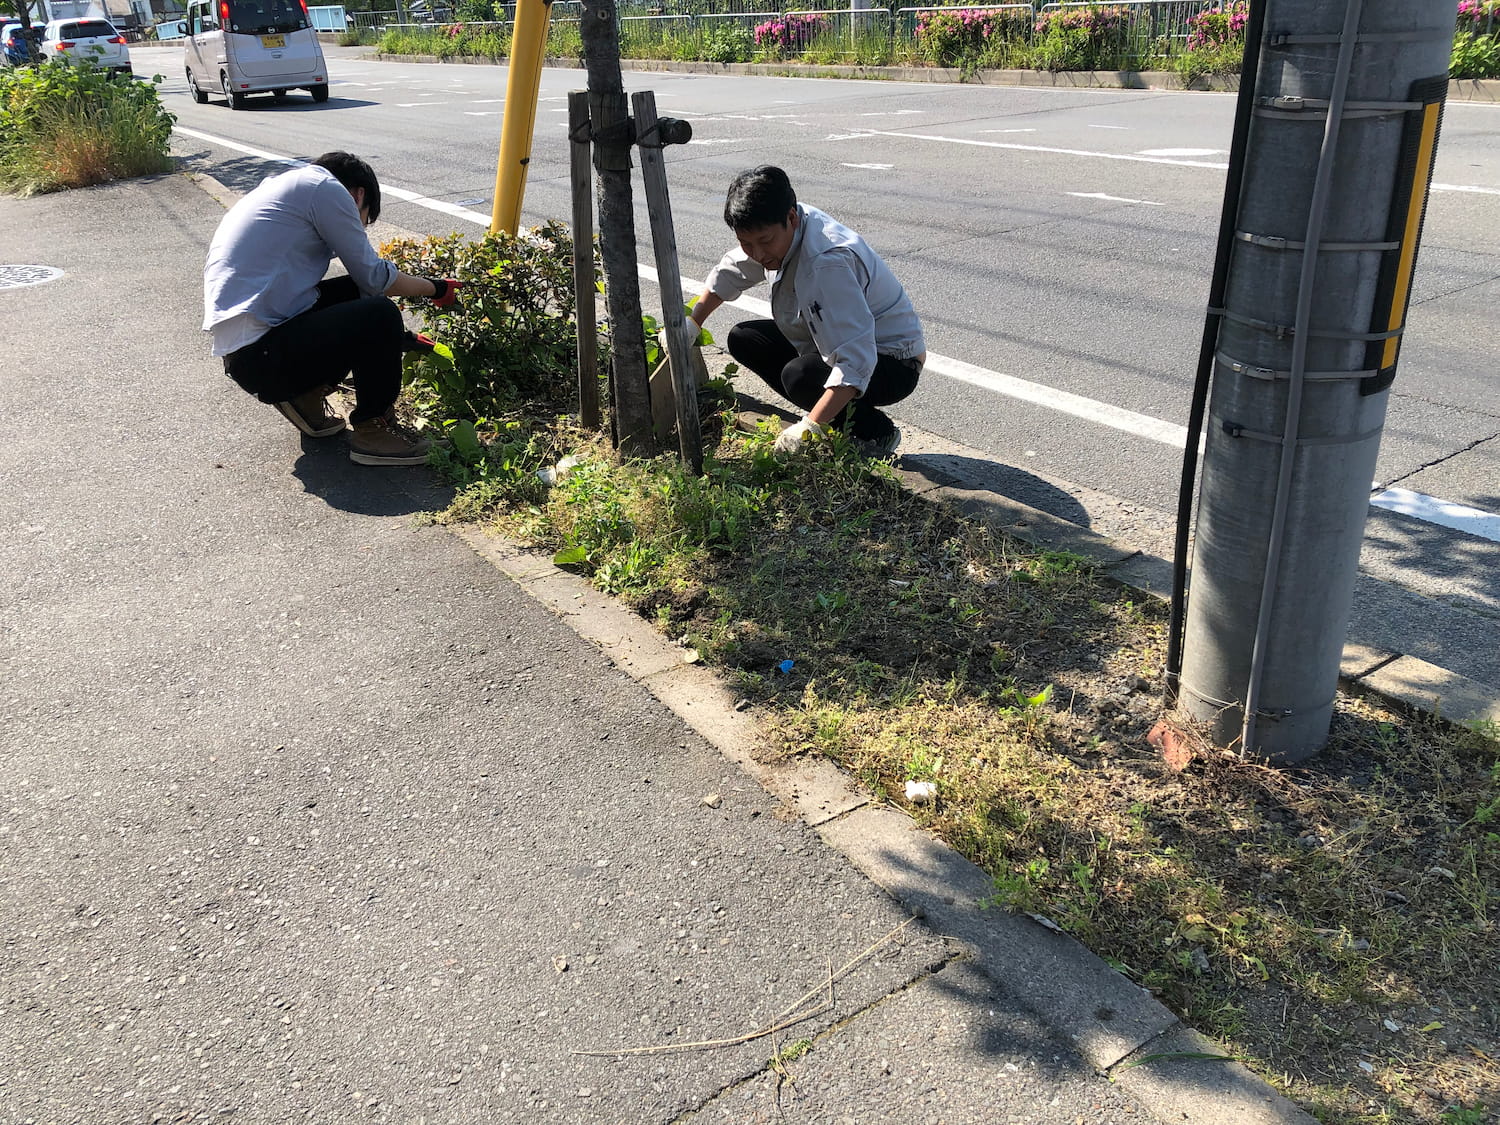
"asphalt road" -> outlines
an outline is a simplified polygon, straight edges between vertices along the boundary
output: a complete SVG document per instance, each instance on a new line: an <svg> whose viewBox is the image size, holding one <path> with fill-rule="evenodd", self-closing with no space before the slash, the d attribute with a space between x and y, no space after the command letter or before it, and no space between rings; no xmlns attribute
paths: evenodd
<svg viewBox="0 0 1500 1125"><path fill-rule="evenodd" d="M669 175L683 277L700 279L729 242L720 215L725 183L740 169L767 160L787 165L804 201L825 207L862 232L894 266L919 306L933 352L982 369L977 385L934 370L898 417L989 453L1014 496L1161 554L1169 540L1181 446L1172 440L1186 416L1209 278L1233 105L1230 95L1029 89L824 80L627 73L627 89L655 89L661 113L693 119L694 142L669 152ZM1500 410L1491 389L1500 351L1491 329L1500 280L1499 108L1454 102L1447 112L1400 369L1375 482L1476 512L1461 531L1373 507L1353 631L1370 643L1417 655L1500 685L1500 652L1492 640L1500 606ZM370 158L385 183L423 198L388 202L383 218L414 231L480 229L434 206L488 214L506 71L499 67L385 63L330 49L334 96L323 108L298 97L232 114L219 100L199 107L186 94L178 49L136 50L137 72L161 71L166 102L179 119L178 146L233 186L248 187L269 170L260 153L299 157L344 147ZM523 221L568 217L565 93L585 84L580 71L546 70ZM651 261L643 206L638 208L643 263ZM721 312L709 326L722 334L733 321Z"/></svg>

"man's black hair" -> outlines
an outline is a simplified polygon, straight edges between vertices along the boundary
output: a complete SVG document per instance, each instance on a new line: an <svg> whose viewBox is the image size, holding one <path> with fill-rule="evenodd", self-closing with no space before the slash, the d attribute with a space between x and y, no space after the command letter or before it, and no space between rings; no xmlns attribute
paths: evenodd
<svg viewBox="0 0 1500 1125"><path fill-rule="evenodd" d="M379 217L381 206L380 186L375 174L368 163L355 155L341 151L331 151L319 157L312 163L327 170L351 193L357 188L363 188L365 205L368 210L369 222L374 223Z"/></svg>
<svg viewBox="0 0 1500 1125"><path fill-rule="evenodd" d="M740 173L729 186L724 213L726 224L737 231L784 225L797 202L795 193L785 172L778 166L764 165Z"/></svg>

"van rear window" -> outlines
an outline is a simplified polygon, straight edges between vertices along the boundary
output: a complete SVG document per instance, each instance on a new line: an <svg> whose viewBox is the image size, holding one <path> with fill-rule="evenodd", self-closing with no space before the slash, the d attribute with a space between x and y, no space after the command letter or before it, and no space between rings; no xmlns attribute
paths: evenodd
<svg viewBox="0 0 1500 1125"><path fill-rule="evenodd" d="M294 31L308 28L310 24L301 4L296 0L230 0L230 30L234 32L256 34Z"/></svg>
<svg viewBox="0 0 1500 1125"><path fill-rule="evenodd" d="M113 38L117 33L111 24L103 21L94 20L81 22L69 25L64 25L60 30L60 37L70 39L97 38Z"/></svg>

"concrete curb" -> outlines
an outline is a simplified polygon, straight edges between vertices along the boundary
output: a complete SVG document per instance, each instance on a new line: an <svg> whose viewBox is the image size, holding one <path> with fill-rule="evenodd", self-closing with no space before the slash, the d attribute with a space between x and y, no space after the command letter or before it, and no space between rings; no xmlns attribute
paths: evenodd
<svg viewBox="0 0 1500 1125"><path fill-rule="evenodd" d="M1132 90L1233 92L1239 89L1238 75L1209 76L1187 83L1174 71L1046 71L1011 69L965 71L958 68L932 67L890 67L847 65L818 65L799 63L724 63L621 59L622 70L690 74L851 79L926 83L1073 89L1128 89ZM1448 100L1500 104L1500 80L1463 79L1449 82ZM413 63L506 66L509 59L391 54L376 51L369 56L379 61ZM581 60L548 56L543 65L555 69L583 69Z"/></svg>

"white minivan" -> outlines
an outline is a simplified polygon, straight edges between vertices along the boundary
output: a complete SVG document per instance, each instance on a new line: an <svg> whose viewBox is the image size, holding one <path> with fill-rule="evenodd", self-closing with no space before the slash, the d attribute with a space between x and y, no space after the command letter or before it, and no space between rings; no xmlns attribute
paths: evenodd
<svg viewBox="0 0 1500 1125"><path fill-rule="evenodd" d="M290 89L306 89L317 103L329 99L326 62L308 16L306 0L194 0L188 8L187 37L184 47L187 82L196 102L205 103L211 91L221 94L233 109L243 109L248 94L269 93L279 99Z"/></svg>

